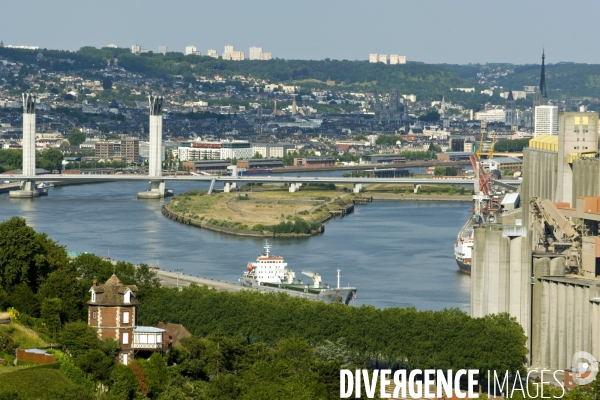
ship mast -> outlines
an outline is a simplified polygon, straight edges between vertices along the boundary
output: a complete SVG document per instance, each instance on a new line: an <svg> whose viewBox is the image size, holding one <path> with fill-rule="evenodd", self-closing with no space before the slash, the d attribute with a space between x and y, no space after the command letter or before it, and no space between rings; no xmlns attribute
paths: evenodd
<svg viewBox="0 0 600 400"><path fill-rule="evenodd" d="M266 258L267 257L269 256L269 252L271 247L271 245L269 245L268 240L265 240L265 246L264 246Z"/></svg>
<svg viewBox="0 0 600 400"><path fill-rule="evenodd" d="M340 287L340 270L338 267L337 272L337 289L341 288Z"/></svg>

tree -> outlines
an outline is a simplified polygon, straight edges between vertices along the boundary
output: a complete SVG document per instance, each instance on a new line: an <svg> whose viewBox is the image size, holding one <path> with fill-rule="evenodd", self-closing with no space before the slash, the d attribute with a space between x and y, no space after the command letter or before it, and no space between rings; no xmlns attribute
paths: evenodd
<svg viewBox="0 0 600 400"><path fill-rule="evenodd" d="M73 322L65 324L59 336L59 344L71 354L76 357L89 351L90 350L101 350L103 347L103 343L98 337L96 330L85 322Z"/></svg>
<svg viewBox="0 0 600 400"><path fill-rule="evenodd" d="M74 127L70 132L69 137L69 142L71 146L78 147L83 143L84 143L86 139L86 135L79 129Z"/></svg>
<svg viewBox="0 0 600 400"><path fill-rule="evenodd" d="M39 234L32 228L28 226L23 218L14 216L9 220L0 223L0 284L6 291L22 282L29 286L32 292L37 292L37 288L51 272L67 264L68 260L65 248L48 238L46 234Z"/></svg>
<svg viewBox="0 0 600 400"><path fill-rule="evenodd" d="M9 297L11 306L18 310L20 312L28 315L32 317L38 317L40 305L38 300L31 288L24 281L15 286L10 291L10 296Z"/></svg>
<svg viewBox="0 0 600 400"><path fill-rule="evenodd" d="M367 137L361 134L357 136L353 139L356 141L367 141L368 139Z"/></svg>
<svg viewBox="0 0 600 400"><path fill-rule="evenodd" d="M431 111L426 114L419 117L420 120L426 122L435 122L440 120L440 115L437 111L433 110L435 111Z"/></svg>
<svg viewBox="0 0 600 400"><path fill-rule="evenodd" d="M261 159L264 157L258 152L256 152L253 156L252 158L255 159Z"/></svg>
<svg viewBox="0 0 600 400"><path fill-rule="evenodd" d="M61 305L59 317L62 323L77 321L85 317L86 313L84 303L89 287L83 287L81 281L76 278L76 273L74 269L63 267L49 274L47 278L40 286L38 290L38 296L42 303L47 299L60 299Z"/></svg>
<svg viewBox="0 0 600 400"><path fill-rule="evenodd" d="M63 153L57 149L51 148L36 154L36 163L38 167L46 169L50 171L57 170L61 170L63 158Z"/></svg>
<svg viewBox="0 0 600 400"><path fill-rule="evenodd" d="M429 146L428 151L438 153L442 152L442 150L440 146L432 142L431 142Z"/></svg>
<svg viewBox="0 0 600 400"><path fill-rule="evenodd" d="M109 380L111 369L114 364L114 355L108 355L99 349L93 349L77 356L74 361L76 366L86 373L91 374L96 381L106 382Z"/></svg>
<svg viewBox="0 0 600 400"><path fill-rule="evenodd" d="M110 379L112 382L110 393L121 399L134 399L138 386L138 382L136 376L131 368L122 364L116 364L113 368L110 374Z"/></svg>
<svg viewBox="0 0 600 400"><path fill-rule="evenodd" d="M62 302L59 298L45 298L41 303L41 309L40 316L49 334L53 338L55 338L60 329L61 325L61 320L60 315L63 307Z"/></svg>
<svg viewBox="0 0 600 400"><path fill-rule="evenodd" d="M105 77L102 82L102 86L104 90L112 90L112 87L113 83L111 78L109 77Z"/></svg>
<svg viewBox="0 0 600 400"><path fill-rule="evenodd" d="M110 131L108 126L103 124L98 127L98 130L103 133L108 134L109 132Z"/></svg>
<svg viewBox="0 0 600 400"><path fill-rule="evenodd" d="M434 170L434 175L437 176L444 176L446 172L446 168L441 166L436 166Z"/></svg>
<svg viewBox="0 0 600 400"><path fill-rule="evenodd" d="M456 167L452 166L450 166L445 168L445 176L456 176L458 175L458 171Z"/></svg>

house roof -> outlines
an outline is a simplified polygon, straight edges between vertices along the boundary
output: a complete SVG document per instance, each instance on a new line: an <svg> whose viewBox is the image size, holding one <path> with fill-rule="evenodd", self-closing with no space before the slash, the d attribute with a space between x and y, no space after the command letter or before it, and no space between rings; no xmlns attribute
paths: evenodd
<svg viewBox="0 0 600 400"><path fill-rule="evenodd" d="M96 305L107 305L111 306L130 305L138 305L139 301L135 297L135 293L138 291L137 286L133 285L124 285L114 273L104 284L100 285L95 281L90 290L94 292L96 296L95 301L90 300L87 304ZM125 303L125 294L128 290L131 292L130 303Z"/></svg>
<svg viewBox="0 0 600 400"><path fill-rule="evenodd" d="M157 327L165 330L170 338L174 344L179 344L180 340L184 338L191 337L192 335L184 326L180 324L158 322Z"/></svg>
<svg viewBox="0 0 600 400"><path fill-rule="evenodd" d="M137 326L134 328L134 332L143 333L161 333L165 332L165 329L157 328L158 327L141 326Z"/></svg>

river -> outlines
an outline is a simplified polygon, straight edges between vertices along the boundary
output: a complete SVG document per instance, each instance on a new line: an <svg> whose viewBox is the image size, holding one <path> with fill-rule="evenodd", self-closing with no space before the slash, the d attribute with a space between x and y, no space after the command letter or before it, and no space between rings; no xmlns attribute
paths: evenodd
<svg viewBox="0 0 600 400"><path fill-rule="evenodd" d="M324 235L303 239L272 239L272 254L282 255L299 278L303 269L318 272L330 286L336 285L336 268L341 268L341 283L358 287L356 305L367 304L380 308L412 306L422 310L438 310L453 306L468 311L470 295L470 277L459 273L453 257L453 245L458 232L470 214L470 204L465 202L376 202L356 207L354 213L345 218L327 222ZM119 260L157 265L166 270L183 269L183 273L233 282L237 282L247 263L262 252L262 239L231 236L191 227L167 219L160 212L161 201L138 200L135 195L148 186L138 182L113 182L70 186L50 189L49 196L33 199L9 199L8 194L0 194L0 222L16 215L24 217L31 226L67 247L68 251L89 252ZM178 182L167 184L178 193L197 188L207 189L208 183Z"/></svg>

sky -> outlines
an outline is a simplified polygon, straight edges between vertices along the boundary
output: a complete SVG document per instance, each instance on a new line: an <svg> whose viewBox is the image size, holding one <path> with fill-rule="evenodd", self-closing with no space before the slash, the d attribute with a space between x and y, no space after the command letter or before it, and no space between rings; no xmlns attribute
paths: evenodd
<svg viewBox="0 0 600 400"><path fill-rule="evenodd" d="M524 64L540 63L541 51L545 47L547 64L565 61L587 63L600 63L600 53L594 45L600 33L596 19L600 12L600 0L503 0L499 1L479 0L309 0L296 1L275 0L107 0L91 2L78 0L28 0L24 2L3 0L0 39L7 45L29 45L52 49L76 50L83 46L102 47L112 43L124 48L136 44L156 52L159 45L167 45L169 50L183 52L185 46L194 45L204 55L208 49L216 49L220 55L227 44L247 53L250 46L260 46L275 57L289 59L334 59L367 60L369 53L406 55L409 61L459 64L497 62Z"/></svg>

